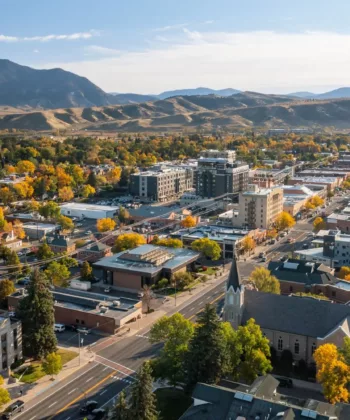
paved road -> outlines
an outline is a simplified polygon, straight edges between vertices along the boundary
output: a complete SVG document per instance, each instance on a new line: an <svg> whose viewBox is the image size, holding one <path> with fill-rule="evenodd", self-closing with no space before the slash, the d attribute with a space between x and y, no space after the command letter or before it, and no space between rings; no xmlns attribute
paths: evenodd
<svg viewBox="0 0 350 420"><path fill-rule="evenodd" d="M121 390L132 383L135 372L141 365L143 361L156 356L162 345L150 345L148 338L149 327L141 330L138 335L124 338L118 342L112 341L113 344L98 352L94 362L81 370L75 377L64 380L59 386L47 391L32 403L28 404L25 412L12 418L22 420L37 420L41 419L70 420L82 418L79 414L79 408L86 400L93 399L98 401L101 406L112 401ZM224 294L225 277L212 290L202 293L191 302L187 302L178 308L174 308L174 313L178 309L186 318L194 319L197 313L203 308L206 303L216 303Z"/></svg>

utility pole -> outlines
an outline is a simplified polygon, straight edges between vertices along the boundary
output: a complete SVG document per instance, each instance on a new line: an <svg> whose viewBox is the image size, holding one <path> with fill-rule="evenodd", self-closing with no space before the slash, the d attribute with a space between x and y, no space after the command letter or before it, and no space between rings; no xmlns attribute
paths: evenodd
<svg viewBox="0 0 350 420"><path fill-rule="evenodd" d="M84 338L82 338L80 337L80 333L78 330L78 334L79 348L79 367L81 364L81 346L83 346Z"/></svg>

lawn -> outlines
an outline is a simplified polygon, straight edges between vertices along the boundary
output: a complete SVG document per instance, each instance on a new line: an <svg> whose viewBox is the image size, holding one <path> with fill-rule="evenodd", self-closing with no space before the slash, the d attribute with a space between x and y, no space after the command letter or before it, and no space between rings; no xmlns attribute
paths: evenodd
<svg viewBox="0 0 350 420"><path fill-rule="evenodd" d="M155 392L157 399L157 408L161 414L161 418L168 420L178 420L182 415L190 406L192 403L192 398L179 389L171 388L163 388L161 389L157 389Z"/></svg>
<svg viewBox="0 0 350 420"><path fill-rule="evenodd" d="M201 267L198 271L198 273L209 275L214 275L218 270L218 268L214 267L207 267L206 271L205 269L204 271Z"/></svg>
<svg viewBox="0 0 350 420"><path fill-rule="evenodd" d="M45 376L45 372L42 370L41 361L31 363L29 366L24 366L15 373L12 373L14 377L21 380L21 382L28 383L33 383L37 381L41 378ZM63 366L73 359L78 356L78 353L73 351L62 349L58 349L57 353L61 356L62 364Z"/></svg>

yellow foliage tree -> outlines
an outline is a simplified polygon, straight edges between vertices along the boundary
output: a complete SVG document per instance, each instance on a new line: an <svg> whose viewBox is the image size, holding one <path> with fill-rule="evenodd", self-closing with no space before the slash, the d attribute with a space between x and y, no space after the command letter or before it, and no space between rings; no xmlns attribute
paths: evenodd
<svg viewBox="0 0 350 420"><path fill-rule="evenodd" d="M132 249L140 245L146 244L146 240L144 236L136 233L125 233L127 234L123 234L119 235L115 242L115 245L113 249L116 252L120 252L128 249Z"/></svg>
<svg viewBox="0 0 350 420"><path fill-rule="evenodd" d="M347 385L350 380L350 367L346 364L342 355L338 351L336 345L327 343L321 346L315 351L313 356L317 367L317 381L322 384L324 396L332 405L338 402L347 402L349 399L349 392L347 388Z"/></svg>
<svg viewBox="0 0 350 420"><path fill-rule="evenodd" d="M56 169L57 182L58 188L61 188L71 186L73 183L73 177L66 173L66 172L62 167L58 166Z"/></svg>
<svg viewBox="0 0 350 420"><path fill-rule="evenodd" d="M318 231L319 230L324 229L326 228L326 224L323 218L321 217L316 217L313 223L314 228Z"/></svg>
<svg viewBox="0 0 350 420"><path fill-rule="evenodd" d="M20 174L28 173L30 174L34 173L35 169L35 165L30 161L26 160L22 160L18 162L16 166L16 172Z"/></svg>
<svg viewBox="0 0 350 420"><path fill-rule="evenodd" d="M186 216L181 222L181 226L185 228L190 228L195 227L197 223L195 218L189 215L190 216Z"/></svg>
<svg viewBox="0 0 350 420"><path fill-rule="evenodd" d="M338 278L342 279L346 279L347 276L350 276L350 267L346 266L342 266L339 271L337 277L338 275Z"/></svg>
<svg viewBox="0 0 350 420"><path fill-rule="evenodd" d="M20 198L30 198L32 197L34 192L34 188L26 181L24 181L13 185L13 187L17 194Z"/></svg>
<svg viewBox="0 0 350 420"><path fill-rule="evenodd" d="M295 225L295 220L288 212L282 211L277 217L275 221L275 224L278 231L281 231L285 229L289 229Z"/></svg>
<svg viewBox="0 0 350 420"><path fill-rule="evenodd" d="M104 219L99 219L96 224L96 227L99 232L105 232L110 231L114 229L116 225L116 223L113 219L109 218L102 218Z"/></svg>
<svg viewBox="0 0 350 420"><path fill-rule="evenodd" d="M275 276L271 275L270 271L264 267L256 267L252 272L249 279L259 291L276 294L280 294L280 284L278 280Z"/></svg>
<svg viewBox="0 0 350 420"><path fill-rule="evenodd" d="M16 219L13 223L13 229L16 236L20 239L24 239L26 235L24 229L23 230L23 225L20 221Z"/></svg>
<svg viewBox="0 0 350 420"><path fill-rule="evenodd" d="M270 239L273 239L277 237L278 233L276 229L269 229L266 234L266 237Z"/></svg>
<svg viewBox="0 0 350 420"><path fill-rule="evenodd" d="M114 184L118 183L120 181L122 170L120 167L115 167L108 172L107 171L106 177L107 181Z"/></svg>
<svg viewBox="0 0 350 420"><path fill-rule="evenodd" d="M242 240L241 244L244 251L245 252L249 252L249 255L253 249L254 250L256 246L256 242L255 241L252 237L248 236L247 236Z"/></svg>
<svg viewBox="0 0 350 420"><path fill-rule="evenodd" d="M96 191L95 188L88 184L86 185L84 185L82 189L82 195L84 198L88 198L89 196L94 195Z"/></svg>
<svg viewBox="0 0 350 420"><path fill-rule="evenodd" d="M74 198L74 194L71 187L65 186L67 187L63 187L60 189L58 191L59 198L63 201L69 201L73 199Z"/></svg>

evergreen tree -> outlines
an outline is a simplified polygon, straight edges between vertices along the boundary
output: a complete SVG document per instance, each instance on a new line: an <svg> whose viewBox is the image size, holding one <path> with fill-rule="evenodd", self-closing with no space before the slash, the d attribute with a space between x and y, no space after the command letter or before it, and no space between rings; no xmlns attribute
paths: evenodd
<svg viewBox="0 0 350 420"><path fill-rule="evenodd" d="M131 420L130 412L128 408L125 396L125 392L121 391L118 397L117 401L115 405L112 409L110 414L110 420Z"/></svg>
<svg viewBox="0 0 350 420"><path fill-rule="evenodd" d="M141 367L136 376L136 382L132 385L131 404L130 410L131 412L131 417L136 420L156 420L159 418L158 413L156 410L156 397L152 390L153 379L151 374L152 370L149 362L145 362Z"/></svg>
<svg viewBox="0 0 350 420"><path fill-rule="evenodd" d="M45 275L38 270L34 270L28 288L28 294L20 301L19 308L19 316L22 321L23 335L23 345L25 354L33 357L39 359L45 358L48 354L56 352L57 344L57 340L54 331L54 302L52 294L49 287L49 283Z"/></svg>
<svg viewBox="0 0 350 420"><path fill-rule="evenodd" d="M214 306L207 304L202 312L198 316L198 326L195 330L194 334L189 344L189 349L186 356L185 365L187 376L187 387L189 391L197 382L212 383L216 383L223 375L229 371L230 355L225 334L221 325Z"/></svg>
<svg viewBox="0 0 350 420"><path fill-rule="evenodd" d="M87 184L88 184L94 188L96 188L97 184L97 180L96 175L93 171L91 171L88 176L87 180Z"/></svg>
<svg viewBox="0 0 350 420"><path fill-rule="evenodd" d="M80 275L82 280L87 280L85 281L91 280L93 276L92 273L92 268L88 262L86 261L84 261L80 270Z"/></svg>

